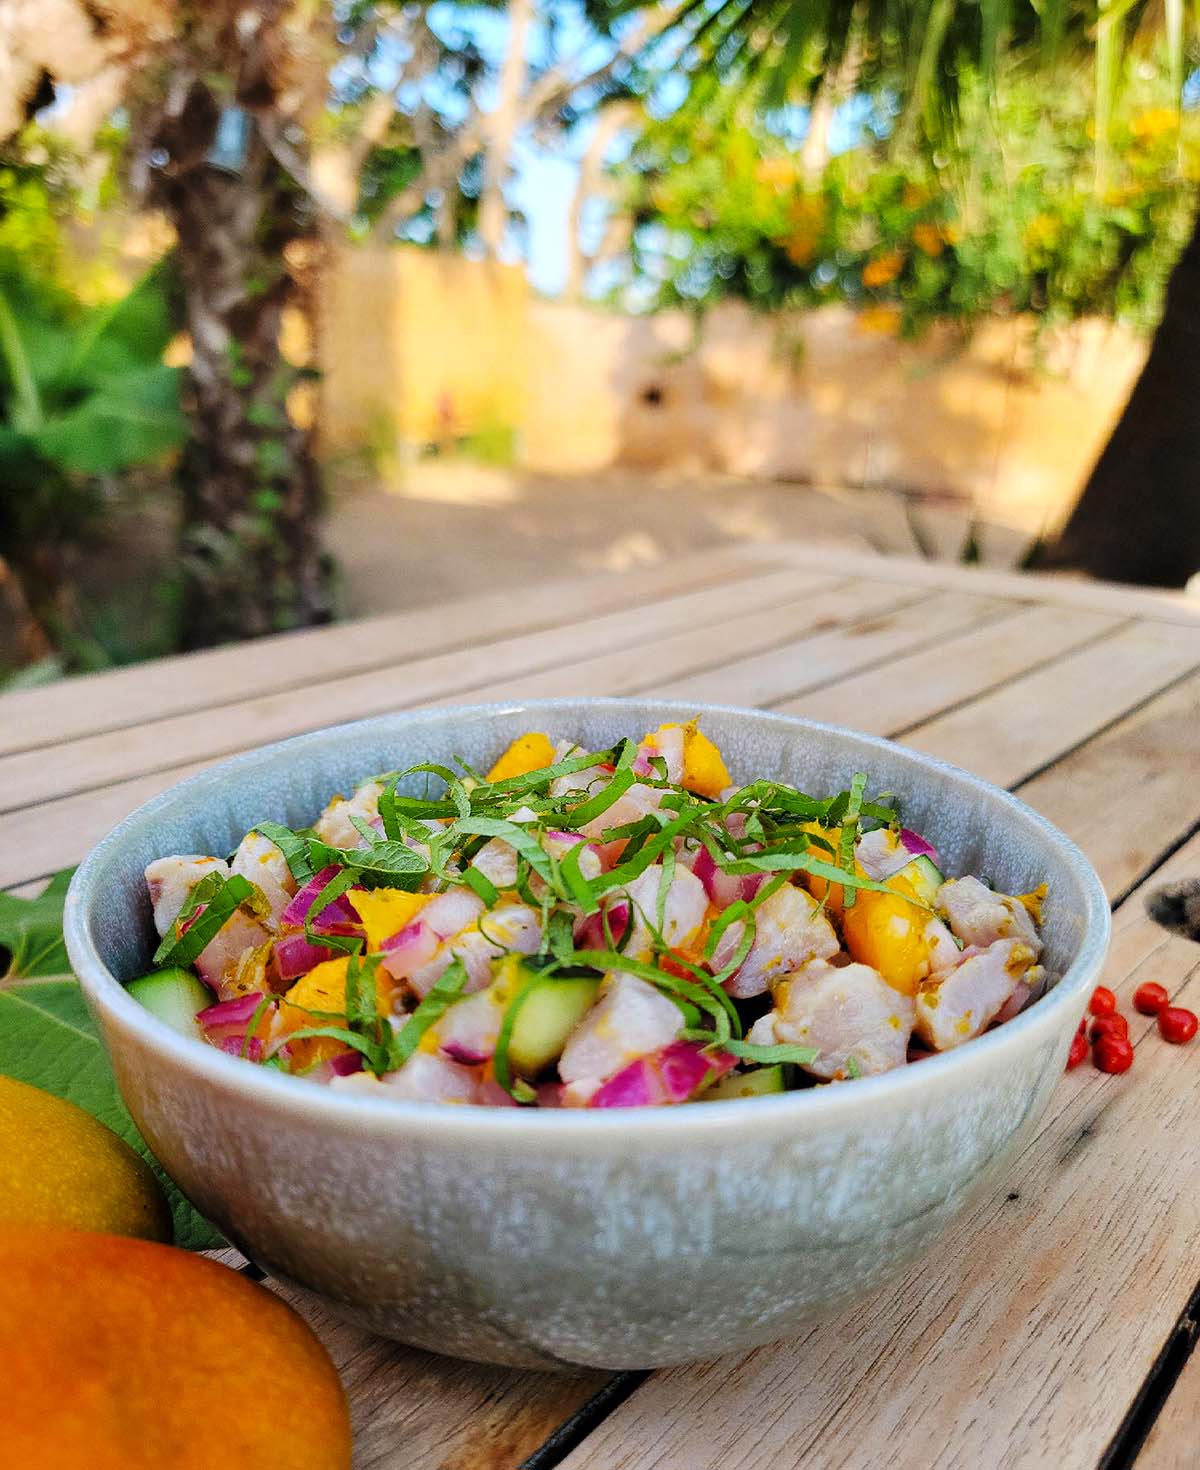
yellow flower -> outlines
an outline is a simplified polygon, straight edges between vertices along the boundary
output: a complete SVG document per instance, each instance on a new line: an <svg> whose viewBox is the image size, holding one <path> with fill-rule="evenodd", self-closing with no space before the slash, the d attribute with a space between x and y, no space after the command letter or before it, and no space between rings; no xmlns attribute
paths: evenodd
<svg viewBox="0 0 1200 1470"><path fill-rule="evenodd" d="M1046 213L1039 213L1030 220L1024 231L1025 244L1034 249L1051 249L1059 242L1061 230L1060 221Z"/></svg>
<svg viewBox="0 0 1200 1470"><path fill-rule="evenodd" d="M857 322L859 329L864 332L881 335L894 336L898 334L901 323L901 313L898 307L888 304L878 304L867 307L858 313Z"/></svg>
<svg viewBox="0 0 1200 1470"><path fill-rule="evenodd" d="M794 162L786 157L776 157L761 160L755 170L755 178L757 182L766 186L778 189L789 187L795 183L796 175Z"/></svg>
<svg viewBox="0 0 1200 1470"><path fill-rule="evenodd" d="M1177 110L1170 107L1160 106L1147 109L1134 116L1130 123L1130 133L1132 137L1143 141L1150 140L1175 130L1179 125L1179 115Z"/></svg>
<svg viewBox="0 0 1200 1470"><path fill-rule="evenodd" d="M874 258L864 268L862 276L863 286L870 288L882 286L895 280L903 267L904 259L899 251L892 250Z"/></svg>
<svg viewBox="0 0 1200 1470"><path fill-rule="evenodd" d="M915 244L926 254L932 257L940 255L944 248L944 238L940 227L935 224L927 222L920 222L913 227L913 239Z"/></svg>
<svg viewBox="0 0 1200 1470"><path fill-rule="evenodd" d="M785 252L791 261L798 266L802 267L809 266L817 253L817 241L815 237L798 231L783 242Z"/></svg>

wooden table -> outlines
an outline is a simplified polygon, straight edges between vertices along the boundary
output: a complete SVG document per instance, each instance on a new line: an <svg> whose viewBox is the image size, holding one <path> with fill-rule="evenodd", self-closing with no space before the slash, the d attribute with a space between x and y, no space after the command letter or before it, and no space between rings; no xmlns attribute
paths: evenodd
<svg viewBox="0 0 1200 1470"><path fill-rule="evenodd" d="M1158 979L1183 1003L1200 1009L1200 947L1157 930L1144 915L1143 895L1166 878L1200 873L1200 610L1180 597L788 546L727 548L639 571L496 592L466 602L87 677L0 698L0 887L32 892L144 798L221 755L316 727L404 706L564 693L647 693L759 705L857 726L941 755L1017 791L1082 844L1103 878L1117 913L1107 979L1127 1005L1137 983ZM1200 1353L1190 1354L1200 1316L1200 1045L1169 1047L1135 1014L1136 1068L1111 1078L1086 1065L1064 1078L1045 1122L1014 1167L1006 1190L982 1203L924 1265L839 1318L747 1356L650 1374L550 1377L446 1361L371 1338L309 1310L343 1375L355 1410L358 1466L414 1470L560 1466L569 1470L777 1470L888 1465L893 1470L1030 1467L1174 1470L1200 1466Z"/></svg>

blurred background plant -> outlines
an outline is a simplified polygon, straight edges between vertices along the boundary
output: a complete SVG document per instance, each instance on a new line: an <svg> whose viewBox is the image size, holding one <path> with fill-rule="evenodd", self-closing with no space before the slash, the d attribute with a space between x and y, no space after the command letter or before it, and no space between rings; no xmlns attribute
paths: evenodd
<svg viewBox="0 0 1200 1470"><path fill-rule="evenodd" d="M520 0L472 5L350 0L0 0L0 369L4 399L0 574L21 633L7 664L81 669L171 646L193 647L328 621L336 609L333 569L323 539L316 386L323 359L318 300L332 258L350 242L425 247L478 261L529 261L534 253L533 175L561 162L572 180L563 213L563 294L634 312L678 305L701 311L733 297L770 313L849 305L863 331L910 339L943 322L965 333L998 317L1030 316L1043 326L1099 316L1144 333L1163 321L1140 384L1050 560L1110 576L1180 584L1200 563L1200 517L1190 425L1200 346L1186 320L1200 301L1194 191L1200 168L1196 18L1177 0L971 0L675 0ZM172 539L156 626L140 639L79 598L90 546L137 539L127 510ZM431 434L498 466L519 458L520 435L492 409ZM169 255L169 265L132 287L146 267Z"/></svg>
<svg viewBox="0 0 1200 1470"><path fill-rule="evenodd" d="M1091 77L1085 68L1062 65L1051 89L1042 75L1010 63L990 83L971 70L958 77L958 106L936 149L895 156L888 96L864 99L855 142L810 175L786 118L733 93L699 122L685 110L646 127L622 168L627 206L637 220L627 281L614 288L618 296L649 285L653 305L710 305L733 296L766 310L806 309L838 301L859 309L873 330L918 336L935 321L973 322L1004 314L1034 313L1045 326L1096 313L1147 331L1158 321L1166 278L1191 230L1194 183L1200 179L1200 112L1178 113L1165 72L1139 64L1114 119L1108 182L1102 194L1095 189Z"/></svg>

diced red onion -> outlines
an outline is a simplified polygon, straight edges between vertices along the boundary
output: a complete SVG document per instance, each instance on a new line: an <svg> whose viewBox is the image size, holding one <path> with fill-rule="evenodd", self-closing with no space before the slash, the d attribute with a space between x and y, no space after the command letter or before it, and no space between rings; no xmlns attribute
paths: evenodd
<svg viewBox="0 0 1200 1470"><path fill-rule="evenodd" d="M633 1061L601 1085L590 1100L589 1107L622 1107L685 1103L708 1077L715 1081L736 1066L736 1059L728 1053L705 1054L701 1042L677 1041L650 1055Z"/></svg>
<svg viewBox="0 0 1200 1470"><path fill-rule="evenodd" d="M328 1066L331 1073L336 1076L344 1076L351 1075L362 1070L363 1066L363 1055L354 1049L341 1053L337 1054L328 1060Z"/></svg>
<svg viewBox="0 0 1200 1470"><path fill-rule="evenodd" d="M311 944L303 933L285 936L277 941L274 950L276 967L281 980L289 981L307 973L317 965L336 956L336 951L330 948Z"/></svg>
<svg viewBox="0 0 1200 1470"><path fill-rule="evenodd" d="M224 1052L237 1056L243 1056L252 1062L262 1062L264 1055L264 1045L261 1039L255 1037L247 1039L244 1034L224 1037L217 1040L215 1044Z"/></svg>
<svg viewBox="0 0 1200 1470"><path fill-rule="evenodd" d="M260 992L250 992L229 1000L220 1002L201 1010L196 1017L198 1024L205 1028L235 1024L243 1024L250 1021L264 997Z"/></svg>
<svg viewBox="0 0 1200 1470"><path fill-rule="evenodd" d="M428 965L438 953L441 943L439 937L418 919L411 922L384 942L381 967L396 979L407 979L424 966Z"/></svg>
<svg viewBox="0 0 1200 1470"><path fill-rule="evenodd" d="M605 914L608 921L608 930L611 935L613 945L621 943L630 924L630 905L623 900L610 904L607 909L588 916L577 926L575 937L577 948L587 950L604 950L610 947L609 939L605 932Z"/></svg>
<svg viewBox="0 0 1200 1470"><path fill-rule="evenodd" d="M598 1108L644 1106L657 1104L663 1100L660 1080L648 1060L641 1058L629 1064L604 1083L592 1096L589 1106Z"/></svg>
<svg viewBox="0 0 1200 1470"><path fill-rule="evenodd" d="M714 1082L736 1066L736 1058L725 1052L706 1053L699 1041L676 1041L657 1054L656 1063L665 1090L667 1102L684 1103L709 1076Z"/></svg>
<svg viewBox="0 0 1200 1470"><path fill-rule="evenodd" d="M903 846L913 857L922 856L928 857L936 866L940 867L940 860L937 850L925 839L921 835L910 829L902 828L899 835L900 841Z"/></svg>
<svg viewBox="0 0 1200 1470"><path fill-rule="evenodd" d="M324 906L313 920L310 927L315 933L336 934L362 934L363 924L346 895L342 894ZM318 895L341 870L334 865L322 870L298 890L282 913L280 921L284 928L302 927Z"/></svg>
<svg viewBox="0 0 1200 1470"><path fill-rule="evenodd" d="M749 902L755 895L767 876L764 872L740 875L726 873L719 867L706 847L702 846L692 866L692 871L701 882L709 899L721 910L738 901Z"/></svg>

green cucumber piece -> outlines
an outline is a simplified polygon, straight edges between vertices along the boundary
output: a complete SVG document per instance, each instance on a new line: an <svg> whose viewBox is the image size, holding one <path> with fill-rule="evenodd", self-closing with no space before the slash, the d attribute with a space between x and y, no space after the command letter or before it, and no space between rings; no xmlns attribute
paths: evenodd
<svg viewBox="0 0 1200 1470"><path fill-rule="evenodd" d="M130 982L125 988L141 1005L182 1035L202 1040L202 1032L194 1017L214 1003L212 994L193 972L179 967L167 967Z"/></svg>
<svg viewBox="0 0 1200 1470"><path fill-rule="evenodd" d="M549 979L532 989L523 1000L515 1018L508 1048L508 1059L513 1070L525 1077L534 1077L560 1056L570 1034L595 1002L600 983L599 979L581 978Z"/></svg>
<svg viewBox="0 0 1200 1470"><path fill-rule="evenodd" d="M912 885L917 897L931 905L935 902L937 893L944 881L943 875L928 856L922 855L915 858L898 873Z"/></svg>
<svg viewBox="0 0 1200 1470"><path fill-rule="evenodd" d="M782 1093L786 1091L783 1066L777 1064L728 1075L708 1089L696 1100L701 1102L720 1101Z"/></svg>

